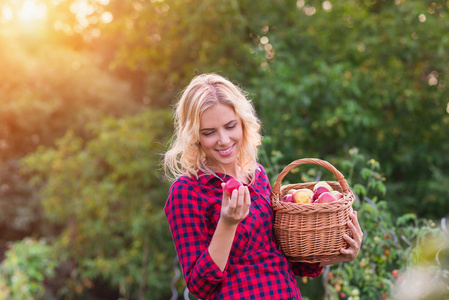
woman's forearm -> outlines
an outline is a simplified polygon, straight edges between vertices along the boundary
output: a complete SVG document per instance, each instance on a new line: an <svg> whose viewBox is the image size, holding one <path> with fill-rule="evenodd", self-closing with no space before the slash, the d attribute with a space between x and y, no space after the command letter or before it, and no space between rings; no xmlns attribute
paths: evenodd
<svg viewBox="0 0 449 300"><path fill-rule="evenodd" d="M231 224L233 225L226 224L220 219L218 222L216 229L209 246L209 253L211 257L220 269L220 270L224 271L227 263L232 246L234 238L238 224Z"/></svg>

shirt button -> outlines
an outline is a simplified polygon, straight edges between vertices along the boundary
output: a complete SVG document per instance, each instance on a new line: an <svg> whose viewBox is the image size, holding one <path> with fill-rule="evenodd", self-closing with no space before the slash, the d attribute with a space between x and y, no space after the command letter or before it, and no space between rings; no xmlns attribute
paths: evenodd
<svg viewBox="0 0 449 300"><path fill-rule="evenodd" d="M250 198L253 200L259 199L258 198L258 196L256 195L254 195Z"/></svg>

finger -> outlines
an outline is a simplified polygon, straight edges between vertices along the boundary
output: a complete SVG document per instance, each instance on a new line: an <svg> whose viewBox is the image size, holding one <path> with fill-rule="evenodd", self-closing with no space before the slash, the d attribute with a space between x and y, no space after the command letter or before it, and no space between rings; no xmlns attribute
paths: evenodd
<svg viewBox="0 0 449 300"><path fill-rule="evenodd" d="M348 248L341 248L340 251L342 254L354 256L358 251L355 243L352 239L348 238L350 239L344 239L348 242L349 246Z"/></svg>
<svg viewBox="0 0 449 300"><path fill-rule="evenodd" d="M346 233L343 237L347 243L348 243L350 248L353 247L357 248L358 245L356 241L348 235Z"/></svg>
<svg viewBox="0 0 449 300"><path fill-rule="evenodd" d="M235 212L237 205L237 199L239 194L237 189L233 191L231 197L229 199L229 208L230 212Z"/></svg>
<svg viewBox="0 0 449 300"><path fill-rule="evenodd" d="M345 249L347 248L341 248L340 251L341 253L346 255L351 253L351 250L348 250L351 248Z"/></svg>
<svg viewBox="0 0 449 300"><path fill-rule="evenodd" d="M226 194L225 189L224 190L226 184L225 183L221 183L222 191L222 205L225 205L226 206L228 202L229 196Z"/></svg>
<svg viewBox="0 0 449 300"><path fill-rule="evenodd" d="M245 187L245 205L249 208L251 205L251 197L248 187Z"/></svg>
<svg viewBox="0 0 449 300"><path fill-rule="evenodd" d="M230 203L231 197L231 195L227 194L225 191L225 187L226 183L221 183L222 188L223 192L222 203L223 206L228 207Z"/></svg>
<svg viewBox="0 0 449 300"><path fill-rule="evenodd" d="M351 213L350 215L350 219L351 217L352 222L360 232L362 231L360 225L359 221L358 220L358 216L357 211L353 211L352 215Z"/></svg>
<svg viewBox="0 0 449 300"><path fill-rule="evenodd" d="M237 209L241 209L244 203L245 191L245 186L240 186L238 190L238 194L237 201L236 205Z"/></svg>
<svg viewBox="0 0 449 300"><path fill-rule="evenodd" d="M347 224L353 234L353 236L356 236L361 239L359 240L361 241L363 236L363 232L362 231L359 223L357 217L357 212L352 212L350 215L350 219Z"/></svg>
<svg viewBox="0 0 449 300"><path fill-rule="evenodd" d="M352 222L348 222L348 224L347 224L351 231L352 235L351 239L355 241L358 245L361 244L362 238L362 234L360 230L359 232Z"/></svg>

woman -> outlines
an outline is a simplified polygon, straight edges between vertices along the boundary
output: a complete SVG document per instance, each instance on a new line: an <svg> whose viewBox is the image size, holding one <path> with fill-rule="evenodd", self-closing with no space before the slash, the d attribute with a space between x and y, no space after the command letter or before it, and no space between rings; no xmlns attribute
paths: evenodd
<svg viewBox="0 0 449 300"><path fill-rule="evenodd" d="M257 163L257 150L261 143L260 124L252 105L241 89L225 78L216 74L205 74L195 77L184 91L176 107L175 116L175 132L171 147L164 156L165 173L173 175L174 182L170 189L165 211L187 286L190 292L200 299L302 299L295 276L318 277L324 265L353 260L358 255L363 235L358 222L356 213L351 214L351 221L347 223L354 237L344 236L350 247L341 251L341 255L333 261L312 264L304 263L290 263L281 252L275 241L272 230L273 216L269 198L271 187L263 166ZM224 192L225 184L232 176L244 184L230 195Z"/></svg>

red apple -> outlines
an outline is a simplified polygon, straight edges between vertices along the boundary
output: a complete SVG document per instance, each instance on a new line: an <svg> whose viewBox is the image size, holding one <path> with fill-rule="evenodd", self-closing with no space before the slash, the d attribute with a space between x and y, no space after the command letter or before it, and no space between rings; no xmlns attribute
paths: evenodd
<svg viewBox="0 0 449 300"><path fill-rule="evenodd" d="M303 188L305 189L298 189L292 196L295 203L311 203L313 192L309 189Z"/></svg>
<svg viewBox="0 0 449 300"><path fill-rule="evenodd" d="M333 190L331 186L325 181L321 181L317 183L316 183L313 188L314 193L315 191L319 186L323 186L329 189L329 191L332 191Z"/></svg>
<svg viewBox="0 0 449 300"><path fill-rule="evenodd" d="M294 189L292 189L287 192L287 193L292 195L298 190Z"/></svg>
<svg viewBox="0 0 449 300"><path fill-rule="evenodd" d="M292 203L294 202L293 198L291 194L288 194L284 196L281 200L281 201L285 202Z"/></svg>
<svg viewBox="0 0 449 300"><path fill-rule="evenodd" d="M331 192L337 200L339 200L343 198L343 194L338 191L335 190Z"/></svg>
<svg viewBox="0 0 449 300"><path fill-rule="evenodd" d="M224 188L225 193L229 195L232 195L232 192L236 189L243 185L240 181L233 178L232 178L228 180Z"/></svg>
<svg viewBox="0 0 449 300"><path fill-rule="evenodd" d="M337 200L332 194L331 192L325 192L321 194L315 202L316 203L329 203Z"/></svg>
<svg viewBox="0 0 449 300"><path fill-rule="evenodd" d="M328 187L324 186L318 186L315 190L313 194L312 200L315 201L317 200L322 193L327 192L331 192L331 191Z"/></svg>

